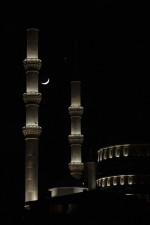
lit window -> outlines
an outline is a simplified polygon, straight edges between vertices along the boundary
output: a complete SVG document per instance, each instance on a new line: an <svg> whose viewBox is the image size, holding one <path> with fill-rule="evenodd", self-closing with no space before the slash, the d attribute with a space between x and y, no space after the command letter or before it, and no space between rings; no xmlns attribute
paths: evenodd
<svg viewBox="0 0 150 225"><path fill-rule="evenodd" d="M107 159L107 149L105 149L104 152L104 159Z"/></svg>
<svg viewBox="0 0 150 225"><path fill-rule="evenodd" d="M109 150L109 158L112 158L113 156L113 151L111 147Z"/></svg>
<svg viewBox="0 0 150 225"><path fill-rule="evenodd" d="M119 147L115 149L115 157L120 157L120 148Z"/></svg>
<svg viewBox="0 0 150 225"><path fill-rule="evenodd" d="M100 161L102 161L102 157L103 151L102 149L100 152Z"/></svg>
<svg viewBox="0 0 150 225"><path fill-rule="evenodd" d="M113 180L113 185L117 185L117 177L114 177Z"/></svg>
<svg viewBox="0 0 150 225"><path fill-rule="evenodd" d="M128 156L128 147L125 147L123 150L123 156Z"/></svg>
<svg viewBox="0 0 150 225"><path fill-rule="evenodd" d="M124 185L124 177L120 177L120 185Z"/></svg>
<svg viewBox="0 0 150 225"><path fill-rule="evenodd" d="M105 179L102 179L102 187L105 187Z"/></svg>
<svg viewBox="0 0 150 225"><path fill-rule="evenodd" d="M110 186L110 178L108 178L107 181L107 186Z"/></svg>
<svg viewBox="0 0 150 225"><path fill-rule="evenodd" d="M131 185L133 184L133 180L132 176L129 176L128 179L128 184Z"/></svg>

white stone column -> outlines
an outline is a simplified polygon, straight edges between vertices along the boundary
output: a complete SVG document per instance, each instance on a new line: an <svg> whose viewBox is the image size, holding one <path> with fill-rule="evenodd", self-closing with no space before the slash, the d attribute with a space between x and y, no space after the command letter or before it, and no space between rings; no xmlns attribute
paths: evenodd
<svg viewBox="0 0 150 225"><path fill-rule="evenodd" d="M27 58L30 59L38 59L38 29L32 28L31 29L27 29Z"/></svg>
<svg viewBox="0 0 150 225"><path fill-rule="evenodd" d="M84 170L85 180L85 184L88 188L89 192L91 190L95 190L96 188L96 174L97 164L98 163L94 162L90 161L92 162L86 162L84 166L85 167Z"/></svg>
<svg viewBox="0 0 150 225"><path fill-rule="evenodd" d="M84 137L81 133L81 117L83 113L83 108L81 105L81 97L80 88L81 82L79 81L72 81L71 84L71 105L69 108L69 113L71 117L71 133L69 136L69 141L71 145L71 161L68 166L70 171L71 175L76 178L79 179L81 178L84 167L84 164L82 163L81 148L81 147Z"/></svg>
<svg viewBox="0 0 150 225"><path fill-rule="evenodd" d="M23 99L26 106L26 123L25 127L22 128L23 133L25 137L26 145L25 170L25 202L31 201L38 200L38 145L39 137L41 133L42 129L38 124L38 112L39 104L41 100L41 93L38 92L38 79L39 71L41 67L41 61L38 57L38 30L36 29L28 29L27 32L27 58L23 61L24 63L24 67L26 71L26 91L23 95Z"/></svg>

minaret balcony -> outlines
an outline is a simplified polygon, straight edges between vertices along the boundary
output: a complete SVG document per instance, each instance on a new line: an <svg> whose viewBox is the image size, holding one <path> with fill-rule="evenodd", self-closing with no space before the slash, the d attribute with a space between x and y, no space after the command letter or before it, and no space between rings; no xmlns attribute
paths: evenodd
<svg viewBox="0 0 150 225"><path fill-rule="evenodd" d="M84 135L80 134L72 134L68 136L69 140L70 143L73 144L81 144L82 143L84 139Z"/></svg>
<svg viewBox="0 0 150 225"><path fill-rule="evenodd" d="M22 131L26 139L31 138L37 138L41 135L42 129L40 126L34 125L27 125L29 126L24 126L22 129Z"/></svg>
<svg viewBox="0 0 150 225"><path fill-rule="evenodd" d="M39 59L29 58L31 59L26 59L23 61L24 67L26 71L39 71L41 67L42 63L43 62Z"/></svg>
<svg viewBox="0 0 150 225"><path fill-rule="evenodd" d="M72 176L78 179L81 178L83 170L84 170L84 164L80 162L71 162L73 163L69 163L68 166L70 172Z"/></svg>
<svg viewBox="0 0 150 225"><path fill-rule="evenodd" d="M71 106L68 108L70 116L82 116L83 112L83 107L81 106Z"/></svg>
<svg viewBox="0 0 150 225"><path fill-rule="evenodd" d="M37 105L41 102L42 96L42 94L37 92L27 92L29 93L24 93L23 95L23 99L25 104L37 104Z"/></svg>

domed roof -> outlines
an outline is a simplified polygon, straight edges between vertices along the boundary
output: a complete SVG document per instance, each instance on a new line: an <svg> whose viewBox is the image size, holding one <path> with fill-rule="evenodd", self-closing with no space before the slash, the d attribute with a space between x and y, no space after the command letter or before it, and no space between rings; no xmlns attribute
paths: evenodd
<svg viewBox="0 0 150 225"><path fill-rule="evenodd" d="M150 128L146 125L138 123L133 126L122 126L118 131L108 138L106 142L106 146L120 144L144 144L150 143Z"/></svg>
<svg viewBox="0 0 150 225"><path fill-rule="evenodd" d="M71 176L71 175L68 171L63 177L56 182L55 187L84 187L82 182L78 180Z"/></svg>

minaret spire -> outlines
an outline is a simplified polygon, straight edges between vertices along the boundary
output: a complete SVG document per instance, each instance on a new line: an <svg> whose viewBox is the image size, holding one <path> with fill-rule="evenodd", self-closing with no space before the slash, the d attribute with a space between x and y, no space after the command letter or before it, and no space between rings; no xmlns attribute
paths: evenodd
<svg viewBox="0 0 150 225"><path fill-rule="evenodd" d="M81 145L83 141L84 136L81 133L81 116L83 113L83 108L81 105L80 86L81 82L79 81L72 81L71 84L71 105L69 108L69 113L71 117L71 133L69 136L69 141L71 145L71 161L68 166L70 171L71 175L76 178L79 179L81 178L84 167L84 164L82 163L81 150Z"/></svg>
<svg viewBox="0 0 150 225"><path fill-rule="evenodd" d="M75 77L75 79L78 79L79 75L79 63L78 59L79 61L78 54L78 43L76 39L74 42L74 62L73 60L74 64L74 68L73 66Z"/></svg>
<svg viewBox="0 0 150 225"><path fill-rule="evenodd" d="M41 65L42 64L40 59L38 59L38 29L37 29L31 28L33 29L27 29L27 56L25 60L23 61L25 70L26 70L26 91L23 95L23 99L26 106L26 123L25 127L22 128L23 133L25 137L26 146L25 171L25 202L31 201L38 200L38 145L39 137L41 133L42 129L38 124L38 110L39 104L41 100L41 93L38 92L38 76Z"/></svg>

